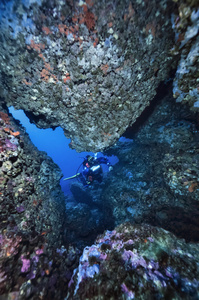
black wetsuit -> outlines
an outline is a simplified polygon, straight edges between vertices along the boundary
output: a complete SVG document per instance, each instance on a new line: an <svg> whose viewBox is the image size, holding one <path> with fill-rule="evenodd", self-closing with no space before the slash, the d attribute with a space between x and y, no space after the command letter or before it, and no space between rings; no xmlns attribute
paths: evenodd
<svg viewBox="0 0 199 300"><path fill-rule="evenodd" d="M83 170L80 174L80 178L83 184L86 186L90 185L94 180L97 180L98 182L102 182L102 181L103 175L102 177L103 171L101 165L102 164L106 164L107 166L111 166L111 165L107 158L104 157L96 158L89 156L84 160L83 165Z"/></svg>

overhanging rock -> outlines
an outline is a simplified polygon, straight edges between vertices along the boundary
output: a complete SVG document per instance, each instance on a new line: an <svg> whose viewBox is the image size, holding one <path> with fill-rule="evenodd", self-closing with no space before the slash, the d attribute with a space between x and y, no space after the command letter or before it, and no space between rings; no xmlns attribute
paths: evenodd
<svg viewBox="0 0 199 300"><path fill-rule="evenodd" d="M173 32L170 22L170 18L173 2L164 0L160 1L127 1L94 1L90 0L82 1L39 1L18 1L11 1L5 5L1 4L1 24L0 41L1 45L0 76L0 85L1 93L7 105L12 105L16 108L24 109L38 126L43 128L61 126L64 130L67 137L71 138L70 146L78 151L99 151L115 143L128 126L132 124L150 102L156 93L156 89L161 81L167 78L171 65L175 66L173 59L169 54L173 44Z"/></svg>

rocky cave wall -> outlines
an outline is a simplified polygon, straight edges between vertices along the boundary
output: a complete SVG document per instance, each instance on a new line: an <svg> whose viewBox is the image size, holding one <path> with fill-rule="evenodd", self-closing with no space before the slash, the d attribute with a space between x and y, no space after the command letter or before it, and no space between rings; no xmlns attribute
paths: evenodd
<svg viewBox="0 0 199 300"><path fill-rule="evenodd" d="M30 298L36 300L42 297L45 299L51 299L56 295L60 300L66 292L68 283L78 259L79 253L78 249L69 245L64 238L65 216L65 203L64 198L59 182L62 175L57 165L47 156L45 152L40 152L34 147L24 129L16 124L3 108L4 107L0 107L0 114L0 223L0 299L26 299Z"/></svg>
<svg viewBox="0 0 199 300"><path fill-rule="evenodd" d="M189 242L198 242L198 221L199 165L197 120L195 114L189 113L187 108L175 103L170 93L156 104L154 110L134 137L134 142L118 143L108 151L119 156L120 163L106 176L101 184L96 183L88 190L74 184L72 189L74 200L68 200L65 208L59 184L60 171L46 155L37 151L24 133L23 129L15 124L2 107L0 116L1 150L1 209L2 213L0 240L1 247L0 258L0 291L3 300L13 296L17 299L55 299L79 299L98 299L103 290L109 298L128 299L135 296L149 299L152 290L157 296L166 297L170 293L178 299L195 299L199 290L198 273L198 245ZM85 247L78 266L79 250L68 243L77 242L81 247L93 241L96 233L106 228L114 231L107 231L90 247ZM159 227L163 227L176 235L167 232ZM146 223L157 227L142 225ZM122 224L118 228L114 229L117 224ZM179 238L186 239L187 243Z"/></svg>
<svg viewBox="0 0 199 300"><path fill-rule="evenodd" d="M133 224L140 224L147 223L155 226L159 226L174 233L175 235L188 241L199 242L199 205L198 201L199 197L199 162L198 143L199 139L198 134L199 124L196 113L190 113L188 108L176 103L172 96L172 86L161 89L163 98L158 97L153 105L143 117L142 123L136 124L126 134L127 137L131 137L132 140L124 142L118 142L105 153L115 155L119 158L119 163L115 165L112 171L104 175L103 181L100 185L97 181L90 189L85 189L78 183L72 183L71 190L73 194L74 198L68 200L68 205L66 205L66 211L70 221L68 235L68 239L74 238L79 240L83 240L83 236L88 230L89 225L83 215L83 212L93 220L91 224L95 224L94 219L99 225L104 224L106 228L112 229L116 226L127 221ZM90 216L93 210L98 211L97 218ZM100 228L95 227L95 232L99 231Z"/></svg>
<svg viewBox="0 0 199 300"><path fill-rule="evenodd" d="M195 113L189 111L189 107L175 102L172 96L172 87L166 86L162 91L163 98L155 99L155 103L143 117L142 122L133 126L126 136L134 139L124 142L119 142L108 150L107 154L114 154L118 156L120 162L104 177L103 184L95 183L90 190L86 190L78 184L73 184L72 189L74 200L65 208L72 221L69 225L71 229L70 234L81 240L82 229L80 223L86 229L84 218L80 213L80 208L87 213L96 205L103 213L103 221L112 220L107 230L97 238L92 246L84 248L78 267L74 272L69 284L69 291L66 299L166 299L197 299L199 294L199 285L198 276L199 272L198 255L199 229L199 156L198 147L199 137L198 133L199 123ZM98 215L98 223L100 224L101 215Z"/></svg>
<svg viewBox="0 0 199 300"><path fill-rule="evenodd" d="M199 80L198 82L199 74L199 35L198 37L199 29L199 16L198 1L177 1L178 5L178 14L172 14L172 26L174 30L175 34L175 46L172 50L172 52L175 56L180 54L180 58L177 69L173 86L173 93L176 101L184 104L188 104L191 110L195 111L199 111Z"/></svg>
<svg viewBox="0 0 199 300"><path fill-rule="evenodd" d="M134 123L156 94L156 90L160 82L169 79L171 70L177 69L174 82L173 93L178 102L188 103L193 110L199 111L198 80L198 49L199 13L197 1L182 0L142 1L138 0L130 1L74 1L42 0L28 1L12 0L7 3L2 2L0 8L0 24L1 28L0 37L1 50L0 61L0 79L1 94L8 105L12 105L16 108L22 108L37 125L43 128L61 126L67 137L71 138L70 146L78 151L100 151L113 144L124 132L127 127Z"/></svg>
<svg viewBox="0 0 199 300"><path fill-rule="evenodd" d="M66 136L71 138L70 146L79 151L99 151L113 144L122 134L129 125L133 123L154 97L159 83L169 77L169 71L176 66L176 57L171 55L170 51L174 45L174 32L171 25L171 13L174 9L174 3L170 1L114 1L27 1L23 3L19 1L8 1L9 4L1 4L1 30L0 34L1 52L0 68L1 72L1 94L8 106L13 105L16 109L23 108L35 123L42 128L60 126L64 129Z"/></svg>

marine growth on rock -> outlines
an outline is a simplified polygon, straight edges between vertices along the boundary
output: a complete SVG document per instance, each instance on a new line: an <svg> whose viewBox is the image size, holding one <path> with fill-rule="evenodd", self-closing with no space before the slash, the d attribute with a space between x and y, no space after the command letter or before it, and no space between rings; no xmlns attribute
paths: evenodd
<svg viewBox="0 0 199 300"><path fill-rule="evenodd" d="M199 83L198 79L199 37L199 13L197 0L124 0L120 1L104 0L2 0L0 4L0 199L0 299L33 300L84 300L179 299L194 300L199 299L199 253L198 249L199 235ZM25 129L7 112L10 106L24 111L31 121L41 128L62 127L67 138L71 139L69 146L79 152L88 151L96 152L103 151L104 155L115 155L120 159L111 172L104 174L102 182L95 181L87 188L80 183L71 183L71 195L63 195L60 184L62 174L59 168L46 153L38 150L32 143Z"/></svg>
<svg viewBox="0 0 199 300"><path fill-rule="evenodd" d="M14 1L10 1L9 5L2 3L0 7L1 15L0 23L1 29L0 36L1 50L0 69L2 97L8 106L13 106L18 109L24 109L35 123L42 128L61 126L64 130L67 137L71 138L70 146L78 151L100 151L115 143L130 124L134 123L156 94L156 89L160 82L168 78L171 66L174 68L176 64L170 50L174 44L174 35L170 20L170 14L174 5L172 1L115 1L46 1L19 2L16 6Z"/></svg>
<svg viewBox="0 0 199 300"><path fill-rule="evenodd" d="M198 299L199 284L198 277L199 267L198 245L192 244L187 245L183 240L178 240L175 236L164 230L149 226L136 226L126 223L118 227L112 231L107 231L102 235L98 237L94 245L85 248L81 257L78 268L74 272L73 276L69 283L69 295L64 299L159 299Z"/></svg>

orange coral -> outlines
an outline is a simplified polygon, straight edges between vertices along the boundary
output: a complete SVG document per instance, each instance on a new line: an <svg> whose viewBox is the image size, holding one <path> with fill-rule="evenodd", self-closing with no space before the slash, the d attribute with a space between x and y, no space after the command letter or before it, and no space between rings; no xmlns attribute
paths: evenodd
<svg viewBox="0 0 199 300"><path fill-rule="evenodd" d="M44 68L40 73L40 75L41 79L45 82L49 82L50 79L56 82L58 82L58 81L57 77L53 74L50 74L49 70L53 70L51 69L53 68L49 67L50 69L48 70ZM49 63L48 65L50 66Z"/></svg>
<svg viewBox="0 0 199 300"><path fill-rule="evenodd" d="M82 7L83 7L84 14L85 13L89 10L88 9L87 5L83 5Z"/></svg>
<svg viewBox="0 0 199 300"><path fill-rule="evenodd" d="M4 131L11 134L11 135L16 136L20 135L20 132L19 131L13 132L15 131L10 130L10 128L6 127L5 129L4 127Z"/></svg>
<svg viewBox="0 0 199 300"><path fill-rule="evenodd" d="M22 82L23 83L27 85L32 86L32 83L27 81L26 79L23 79Z"/></svg>
<svg viewBox="0 0 199 300"><path fill-rule="evenodd" d="M42 29L42 30L46 35L47 33L47 35L52 33L50 29L47 27L43 26Z"/></svg>
<svg viewBox="0 0 199 300"><path fill-rule="evenodd" d="M152 23L148 23L146 26L146 32L148 35L149 31L151 31L151 33L155 39L156 28L155 27L155 23L154 22Z"/></svg>
<svg viewBox="0 0 199 300"><path fill-rule="evenodd" d="M193 192L198 185L198 182L194 182L194 184L193 182L189 188L188 187L189 192Z"/></svg>
<svg viewBox="0 0 199 300"><path fill-rule="evenodd" d="M45 271L46 275L49 275L50 273L50 272L47 268Z"/></svg>
<svg viewBox="0 0 199 300"><path fill-rule="evenodd" d="M68 27L64 24L59 24L58 27L61 34L66 34L67 36L68 32Z"/></svg>
<svg viewBox="0 0 199 300"><path fill-rule="evenodd" d="M95 17L93 13L89 11L88 10L85 14L85 23L87 27L89 30L93 30L95 26Z"/></svg>
<svg viewBox="0 0 199 300"><path fill-rule="evenodd" d="M102 132L103 136L104 134L104 139L103 137L104 141L108 141L109 137L111 137L111 134L110 133Z"/></svg>
<svg viewBox="0 0 199 300"><path fill-rule="evenodd" d="M77 23L78 21L78 16L75 14L72 18L73 23Z"/></svg>
<svg viewBox="0 0 199 300"><path fill-rule="evenodd" d="M40 72L41 79L46 82L50 81L49 80L49 71L45 69L41 69L43 70Z"/></svg>
<svg viewBox="0 0 199 300"><path fill-rule="evenodd" d="M43 59L44 62L45 60L45 59L42 53L38 54L39 57Z"/></svg>
<svg viewBox="0 0 199 300"><path fill-rule="evenodd" d="M0 111L0 117L6 124L10 124L10 122L8 114L5 113Z"/></svg>
<svg viewBox="0 0 199 300"><path fill-rule="evenodd" d="M34 201L32 202L34 206L37 206L38 202L36 200L32 200Z"/></svg>
<svg viewBox="0 0 199 300"><path fill-rule="evenodd" d="M20 132L18 131L14 132L10 130L10 134L14 136L19 136L20 134Z"/></svg>
<svg viewBox="0 0 199 300"><path fill-rule="evenodd" d="M69 73L66 73L65 78L64 76L63 80L65 84L68 80L71 80Z"/></svg>
<svg viewBox="0 0 199 300"><path fill-rule="evenodd" d="M106 65L103 65L100 67L104 74L106 75L109 67L108 64L104 64Z"/></svg>
<svg viewBox="0 0 199 300"><path fill-rule="evenodd" d="M8 133L10 132L10 130L7 126L5 129L4 127L4 131Z"/></svg>
<svg viewBox="0 0 199 300"><path fill-rule="evenodd" d="M32 49L36 50L38 53L41 53L41 50L45 49L45 44L39 43L38 44L33 41L35 40L31 40L31 44L28 46L27 47L29 50Z"/></svg>
<svg viewBox="0 0 199 300"><path fill-rule="evenodd" d="M134 16L135 12L135 11L132 6L132 5L131 1L129 4L128 11L129 12L128 17L130 18Z"/></svg>
<svg viewBox="0 0 199 300"><path fill-rule="evenodd" d="M49 70L53 70L53 69L50 65L49 63L45 63L45 69Z"/></svg>
<svg viewBox="0 0 199 300"><path fill-rule="evenodd" d="M128 9L128 14L125 14L124 17L124 21L128 20L126 19L129 18L131 19L134 15L135 13L135 11L132 6L132 4L130 1Z"/></svg>
<svg viewBox="0 0 199 300"><path fill-rule="evenodd" d="M94 47L96 47L98 43L99 39L97 38L96 38L93 44Z"/></svg>

